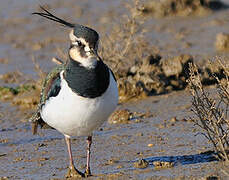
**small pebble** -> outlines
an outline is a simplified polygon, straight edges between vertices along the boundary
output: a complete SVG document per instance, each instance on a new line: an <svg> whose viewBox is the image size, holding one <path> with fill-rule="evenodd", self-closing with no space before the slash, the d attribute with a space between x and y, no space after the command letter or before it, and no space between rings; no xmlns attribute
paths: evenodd
<svg viewBox="0 0 229 180"><path fill-rule="evenodd" d="M143 169L149 166L148 160L147 162L145 159L140 159L140 160L134 163L134 167L137 168Z"/></svg>
<svg viewBox="0 0 229 180"><path fill-rule="evenodd" d="M174 167L174 162L170 162L158 161L154 161L153 164L155 167L156 168L169 168Z"/></svg>
<svg viewBox="0 0 229 180"><path fill-rule="evenodd" d="M148 144L148 147L152 147L154 145L152 144Z"/></svg>

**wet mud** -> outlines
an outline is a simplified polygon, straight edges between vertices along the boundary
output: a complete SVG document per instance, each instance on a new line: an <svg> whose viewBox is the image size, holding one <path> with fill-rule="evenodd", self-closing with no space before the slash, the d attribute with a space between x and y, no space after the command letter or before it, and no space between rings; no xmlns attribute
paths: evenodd
<svg viewBox="0 0 229 180"><path fill-rule="evenodd" d="M204 85L212 92L215 82L214 76L224 78L223 71L217 63L218 57L228 64L229 48L228 29L229 25L227 1L182 1L178 0L168 1L144 1L145 3L131 3L133 2L91 0L79 1L70 0L65 2L58 0L47 2L43 0L37 2L29 0L10 0L0 2L0 102L0 179L64 179L68 169L68 160L67 149L62 135L53 129L38 129L38 134L33 136L31 130L31 124L27 121L34 111L39 100L42 79L48 71L56 65L52 60L53 58L67 60L68 38L68 29L31 15L32 12L37 11L40 3L46 6L57 15L67 20L90 26L96 29L101 36L99 53L106 63L114 70L119 86L120 102L117 109L103 126L94 132L92 151L92 176L87 179L206 179L210 178L227 179L228 175L224 163L217 160L210 143L201 135L201 130L190 121L191 96L187 90L188 65L193 62L197 64ZM81 171L85 171L86 159L86 137L76 137L73 141L73 154L77 168Z"/></svg>
<svg viewBox="0 0 229 180"><path fill-rule="evenodd" d="M214 152L210 151L212 148L211 144L201 135L196 135L201 131L189 121L190 111L190 97L188 92L180 92L167 95L163 95L149 98L132 103L128 103L118 106L118 112L124 109L128 109L128 112L140 112L146 116L140 118L140 121L131 121L131 123L111 123L107 122L98 130L94 132L92 151L92 172L93 176L88 179L119 179L134 178L132 179L161 178L167 179L174 178L185 178L185 179L215 176L225 178L220 168L224 167L222 162L217 161ZM68 158L67 151L63 136L55 130L47 129L38 130L38 135L32 136L30 124L24 120L22 115L15 109L8 113L5 110L10 107L9 103L1 108L4 114L1 123L1 127L0 131L1 135L0 161L1 165L0 171L1 177L6 177L10 179L64 179L68 169ZM78 137L73 139L72 145L75 162L78 169L84 171L86 163L86 137ZM146 115L150 112L153 116Z"/></svg>
<svg viewBox="0 0 229 180"><path fill-rule="evenodd" d="M212 11L217 11L228 8L228 5L221 1L215 0L166 0L162 1L150 1L146 3L145 2L145 7L140 8L139 10L146 14L152 14L156 17L177 16L191 16L189 15L196 16L202 16L214 12Z"/></svg>

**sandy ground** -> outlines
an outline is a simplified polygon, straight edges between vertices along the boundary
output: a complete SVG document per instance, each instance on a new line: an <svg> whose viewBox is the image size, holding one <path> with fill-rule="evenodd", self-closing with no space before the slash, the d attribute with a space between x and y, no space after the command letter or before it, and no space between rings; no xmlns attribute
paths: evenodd
<svg viewBox="0 0 229 180"><path fill-rule="evenodd" d="M94 132L92 151L92 170L93 176L88 179L197 179L209 177L217 177L221 179L227 179L222 162L217 162L212 151L212 146L203 136L197 135L200 130L189 121L191 104L191 97L186 90L163 95L148 97L143 100L127 102L119 105L118 109L127 109L131 112L137 112L128 122L113 124L105 123L102 128ZM38 79L38 73L34 70L33 57L37 60L43 71L47 72L55 65L49 60L53 57L60 55L58 48L66 52L68 45L68 30L64 28L36 17L32 17L30 13L38 10L38 4L47 2L43 0L35 2L31 0L9 0L0 2L0 74L12 73L17 74L17 78L9 78L10 82L1 77L0 84L15 87L31 79ZM0 103L0 179L63 179L67 171L68 160L66 146L62 135L54 130L40 130L38 135L32 136L31 127L26 118L31 114L32 110L19 111L18 106L12 106L9 101ZM228 51L220 52L216 50L215 45L216 37L218 33L228 32L229 27L228 8L204 16L174 17L159 19L146 16L144 26L147 31L145 35L149 40L151 47L164 57L171 57L183 54L189 54L194 57L194 61L200 64L204 64L205 60L212 59L218 54L227 61ZM83 1L66 1L54 0L49 4L59 16L71 21L89 25L101 33L101 42L105 38L113 24L124 14L128 14L120 1L87 0ZM86 163L86 137L77 137L73 142L73 152L77 167L83 171ZM137 164L140 159L145 159L148 163L140 169ZM168 167L157 165L167 163ZM143 114L144 116L135 115Z"/></svg>
<svg viewBox="0 0 229 180"><path fill-rule="evenodd" d="M194 136L200 132L198 128L193 126L189 119L191 115L190 110L190 97L187 92L181 92L149 98L136 102L129 103L119 106L118 109L127 109L132 112L145 113L150 113L150 116L144 118L134 117L126 123L121 124L119 123L115 124L105 123L102 128L94 133L92 151L92 171L94 176L90 179L105 179L109 178L114 179L126 179L130 178L137 179L147 179L145 178L162 179L178 178L185 179L198 179L202 177L215 176L225 178L221 170L222 164L214 159L214 154L207 151L211 150L211 146L202 135ZM17 118L17 113L13 110L16 116L12 117L11 113L5 113L1 125L0 173L2 177L7 177L10 179L45 179L52 178L63 179L67 171L68 158L65 143L62 135L54 130L43 130L39 131L39 135L32 136L30 125ZM82 172L85 168L86 154L86 142L85 137L79 137L73 140L73 152L76 165ZM165 168L154 166L156 161L173 163L172 167ZM143 158L150 164L142 169L134 164ZM2 110L10 108L5 105Z"/></svg>

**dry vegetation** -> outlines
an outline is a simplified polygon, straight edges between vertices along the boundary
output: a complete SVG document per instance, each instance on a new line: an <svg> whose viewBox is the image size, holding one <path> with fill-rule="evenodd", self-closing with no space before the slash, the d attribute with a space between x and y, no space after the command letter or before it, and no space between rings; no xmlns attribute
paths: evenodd
<svg viewBox="0 0 229 180"><path fill-rule="evenodd" d="M191 93L193 98L192 99L192 110L196 116L192 118L192 120L196 126L197 125L204 131L203 135L212 143L217 154L219 158L224 160L229 164L229 152L228 154L229 146L229 115L228 117L229 109L229 67L227 63L227 66L223 64L219 61L220 66L222 67L224 71L225 79L219 80L219 78L215 76L217 83L217 93L210 93L206 90L203 87L198 69L195 64L190 64L190 77L188 81L190 88Z"/></svg>
<svg viewBox="0 0 229 180"><path fill-rule="evenodd" d="M101 45L100 53L102 57L109 65L115 73L118 83L119 88L120 102L124 102L134 98L141 98L152 95L166 93L173 91L173 90L184 89L186 85L186 77L187 64L193 60L190 55L180 55L169 59L165 59L158 54L158 50L154 48L146 38L145 33L147 30L144 25L144 20L148 17L143 16L140 10L144 10L144 5L137 0L133 0L131 4L125 4L128 14L123 15L122 21L116 19L115 19L108 36L102 40Z"/></svg>
<svg viewBox="0 0 229 180"><path fill-rule="evenodd" d="M135 99L143 98L148 96L167 93L171 92L171 91L184 89L187 85L188 71L188 63L193 62L193 57L187 54L183 54L169 58L165 58L160 55L157 49L146 39L145 33L147 30L144 25L144 20L150 17L144 16L142 13L147 6L141 3L137 0L133 0L131 4L125 4L128 14L123 15L121 22L119 18L114 20L110 28L109 36L107 36L102 40L101 45L100 54L106 62L111 67L115 74L117 79L119 88L120 102L124 102L134 98ZM201 70L203 73L203 77L201 81L208 85L214 83L208 73L213 71L220 74L220 69L211 69L205 66ZM203 7L204 3L207 7L207 2L194 1L190 1L190 5ZM182 1L173 1L179 4Z"/></svg>
<svg viewBox="0 0 229 180"><path fill-rule="evenodd" d="M143 34L148 30L145 29L143 24L144 22L144 18L138 10L141 6L138 0L134 0L131 4L126 3L124 4L127 10L128 14L122 15L119 19L114 19L115 24L114 22L111 28L111 32L109 32L109 36L106 36L101 43L100 53L103 59L107 62L114 72L117 79L118 79L119 91L120 96L122 102L132 97L140 96L143 91L135 82L127 78L129 71L130 67L137 63L144 61L146 59L150 58L150 56L153 52L153 47L149 43ZM123 20L120 22L120 18Z"/></svg>

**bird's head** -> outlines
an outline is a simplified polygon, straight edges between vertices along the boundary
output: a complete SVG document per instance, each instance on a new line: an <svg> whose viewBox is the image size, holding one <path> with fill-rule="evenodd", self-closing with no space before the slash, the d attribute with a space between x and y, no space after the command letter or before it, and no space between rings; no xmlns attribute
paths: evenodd
<svg viewBox="0 0 229 180"><path fill-rule="evenodd" d="M71 59L76 61L80 63L84 66L89 68L93 68L96 64L99 59L97 52L98 47L99 37L98 33L94 30L90 28L80 25L75 25L75 26L71 31L69 35L71 43L69 50L69 55Z"/></svg>
<svg viewBox="0 0 229 180"><path fill-rule="evenodd" d="M40 6L41 10L43 10L43 12L38 12L32 13L38 15L39 15L53 21L55 21L63 25L72 29L69 35L70 41L69 55L70 59L77 62L81 65L87 68L94 68L100 59L97 53L98 45L99 41L99 37L98 33L94 30L88 27L82 25L70 23L54 15L44 8L44 7Z"/></svg>

